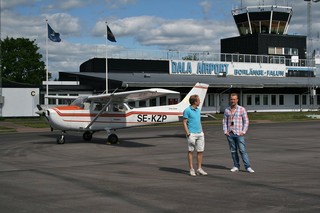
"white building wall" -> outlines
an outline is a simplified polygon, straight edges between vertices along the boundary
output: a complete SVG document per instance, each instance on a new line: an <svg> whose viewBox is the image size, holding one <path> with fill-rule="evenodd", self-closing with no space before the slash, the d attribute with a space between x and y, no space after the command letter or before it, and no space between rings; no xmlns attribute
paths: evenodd
<svg viewBox="0 0 320 213"><path fill-rule="evenodd" d="M4 96L4 101L2 109L2 117L26 117L39 116L35 113L38 111L37 106L38 103L39 105L39 88L2 88L2 96Z"/></svg>

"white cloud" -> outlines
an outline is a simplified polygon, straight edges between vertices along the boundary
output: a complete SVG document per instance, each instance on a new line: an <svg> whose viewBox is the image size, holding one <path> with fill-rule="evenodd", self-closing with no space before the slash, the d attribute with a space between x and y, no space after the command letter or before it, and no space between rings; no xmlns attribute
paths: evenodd
<svg viewBox="0 0 320 213"><path fill-rule="evenodd" d="M38 0L1 0L1 11L4 10L10 9L15 7L18 6L29 6L34 5L32 4Z"/></svg>
<svg viewBox="0 0 320 213"><path fill-rule="evenodd" d="M81 27L79 19L80 18L74 17L66 13L54 13L56 14L51 14L43 15L48 21L48 22L53 29L58 32L63 36L69 36L74 35L72 36L81 35Z"/></svg>
<svg viewBox="0 0 320 213"><path fill-rule="evenodd" d="M85 7L91 4L92 2L92 0L83 1L75 0L56 0L54 1L50 1L50 4L46 5L42 8L44 11L57 10L69 10L78 8Z"/></svg>
<svg viewBox="0 0 320 213"><path fill-rule="evenodd" d="M204 15L205 15L206 18L212 9L213 3L214 2L207 0L200 2L199 4L202 10Z"/></svg>
<svg viewBox="0 0 320 213"><path fill-rule="evenodd" d="M128 5L134 4L139 0L104 0L104 3L105 1L107 7L114 8L112 9L122 7Z"/></svg>
<svg viewBox="0 0 320 213"><path fill-rule="evenodd" d="M38 17L30 17L26 18L15 13L7 11L2 11L1 14L2 18L1 33L2 38L5 37L11 37L15 38L20 37L26 37L32 39L37 39L46 32L45 29L45 20Z"/></svg>
<svg viewBox="0 0 320 213"><path fill-rule="evenodd" d="M225 37L226 34L235 36L237 32L235 26L228 24L221 24L221 22L215 21L203 21L188 19L172 20L168 20L161 18L149 16L141 16L139 17L132 17L118 20L109 25L116 37L124 37L129 36L133 38L142 45L149 46L162 47L162 49L169 49L169 47L175 49L179 48L185 50L192 50L192 47L196 47L193 51L201 50L201 48L205 49L206 51L211 50L219 51L220 45L215 44L218 39ZM104 35L106 29L104 21L99 21L93 29L93 34L100 37ZM220 29L216 29L218 25Z"/></svg>
<svg viewBox="0 0 320 213"><path fill-rule="evenodd" d="M236 31L235 26L228 24L221 24L221 22L213 21L198 21L189 19L173 20L167 20L162 18L149 16L141 16L137 17L130 17L110 22L109 26L115 35L118 41L125 37L133 37L141 46L146 46L163 47L160 49L178 49L182 51L211 51L220 52L220 38L224 38L226 34L231 35L236 35ZM104 37L106 29L105 21L98 21L92 31L93 35L99 37ZM94 56L98 53L99 57L104 57L104 45L95 48L91 46L91 51L86 53L82 52L84 54ZM125 49L119 43L113 44L114 50L109 52L117 52L120 45L120 49ZM221 25L218 31L217 26Z"/></svg>

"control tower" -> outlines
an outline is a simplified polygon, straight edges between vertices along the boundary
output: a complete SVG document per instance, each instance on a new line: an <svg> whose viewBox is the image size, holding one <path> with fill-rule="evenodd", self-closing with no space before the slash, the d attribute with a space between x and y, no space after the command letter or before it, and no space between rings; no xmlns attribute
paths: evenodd
<svg viewBox="0 0 320 213"><path fill-rule="evenodd" d="M306 62L306 36L300 35L288 35L289 24L293 14L292 7L273 5L264 5L260 6L249 6L242 8L231 10L240 36L229 38L221 39L221 53L243 54L247 54L275 56L282 56L286 59L287 63L286 65L289 66L293 59L299 62L302 67Z"/></svg>
<svg viewBox="0 0 320 213"><path fill-rule="evenodd" d="M239 33L242 36L249 34L275 34L282 35L287 34L288 29L289 25L292 15L292 8L283 6L272 5L270 6L252 6L239 9L232 10L232 14L236 23Z"/></svg>

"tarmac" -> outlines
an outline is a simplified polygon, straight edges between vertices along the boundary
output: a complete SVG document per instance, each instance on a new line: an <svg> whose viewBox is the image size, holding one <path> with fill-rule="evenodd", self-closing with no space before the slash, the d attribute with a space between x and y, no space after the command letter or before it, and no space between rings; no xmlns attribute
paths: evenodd
<svg viewBox="0 0 320 213"><path fill-rule="evenodd" d="M55 142L60 132L48 129L21 129L11 133L0 133L0 213L31 212L57 212L61 213L84 212L173 212L320 212L320 162L319 158L320 148L319 137L320 121L281 123L254 123L250 125L246 138L249 157L253 168L256 172L252 174L244 171L243 164L239 172L231 173L232 162L226 139L222 132L222 125L204 125L206 148L204 155L203 168L209 175L193 177L188 175L187 148L182 126L167 126L145 127L118 130L116 132L120 140L120 144L106 145L106 133L102 132L95 134L91 142L83 142L81 133L69 133L66 137L66 143L60 146Z"/></svg>

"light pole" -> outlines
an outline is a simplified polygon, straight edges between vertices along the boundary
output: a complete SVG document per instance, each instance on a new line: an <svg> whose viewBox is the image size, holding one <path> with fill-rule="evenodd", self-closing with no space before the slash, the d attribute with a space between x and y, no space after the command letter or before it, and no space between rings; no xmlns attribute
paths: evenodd
<svg viewBox="0 0 320 213"><path fill-rule="evenodd" d="M305 65L310 68L315 66L313 62L314 62L313 52L312 35L312 29L311 10L311 2L313 2L315 3L320 1L320 0L305 0L303 1L307 2L307 51L306 58L307 64ZM309 106L315 104L315 99L316 95L314 92L314 90L313 85L308 85L309 86L308 90L310 95ZM311 77L311 71L309 70L308 78ZM308 84L309 84L309 80L311 79L308 79Z"/></svg>
<svg viewBox="0 0 320 213"><path fill-rule="evenodd" d="M313 49L312 40L312 24L311 7L311 2L313 2L315 3L320 1L320 0L305 0L303 1L307 2L307 49L306 53L307 51L306 57L307 55L307 61L308 65L306 66L310 66L312 65L311 62Z"/></svg>

